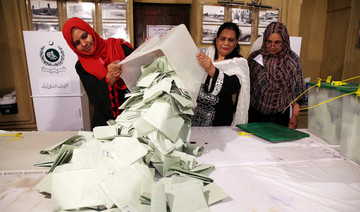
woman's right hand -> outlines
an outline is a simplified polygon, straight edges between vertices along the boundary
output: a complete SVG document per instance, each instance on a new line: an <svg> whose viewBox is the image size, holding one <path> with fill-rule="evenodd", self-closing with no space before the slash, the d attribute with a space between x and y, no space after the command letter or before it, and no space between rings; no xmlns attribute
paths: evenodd
<svg viewBox="0 0 360 212"><path fill-rule="evenodd" d="M117 64L120 62L116 60L107 66L108 72L106 76L106 77L108 80L111 87L113 87L113 86L115 82L120 76L122 72L122 66L121 64Z"/></svg>
<svg viewBox="0 0 360 212"><path fill-rule="evenodd" d="M199 63L205 70L210 76L211 77L213 77L215 74L215 67L212 62L210 58L211 57L209 57L202 53L197 53L197 55L196 56Z"/></svg>

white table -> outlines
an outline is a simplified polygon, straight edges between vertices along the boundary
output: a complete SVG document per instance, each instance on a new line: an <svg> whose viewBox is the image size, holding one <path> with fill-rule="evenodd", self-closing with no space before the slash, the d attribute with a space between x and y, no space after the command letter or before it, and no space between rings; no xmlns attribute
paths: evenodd
<svg viewBox="0 0 360 212"><path fill-rule="evenodd" d="M222 202L214 204L209 208L214 212L233 212L243 211L247 212L275 211L279 212L298 211L334 211L358 212L360 208L360 166L344 158L335 150L337 146L331 146L314 136L291 142L271 143L255 136L249 137L240 136L237 128L225 127L210 127L206 128L192 128L191 140L205 147L204 154L196 160L200 163L208 163L213 164L217 167L210 175L218 185L226 191L230 197ZM31 166L39 160L39 150L60 142L78 133L76 132L23 132L24 138L17 141L9 142L0 141L0 211L51 211L51 200L46 198L35 190L34 186L44 177L44 169Z"/></svg>
<svg viewBox="0 0 360 212"><path fill-rule="evenodd" d="M23 138L19 140L7 142L10 137L0 137L0 211L9 212L30 211L37 212L44 211L48 212L51 211L51 199L47 198L36 190L34 188L43 178L48 168L35 167L33 164L39 162L43 157L38 153L43 149L61 142L78 133L69 131L67 132L22 132ZM9 135L13 133L5 133Z"/></svg>
<svg viewBox="0 0 360 212"><path fill-rule="evenodd" d="M69 138L74 135L77 135L78 132L72 131L65 131L61 132L22 132L23 138L15 141L11 141L7 142L10 137L0 137L0 174L12 174L28 172L38 172L43 173L49 168L40 168L32 165L40 161L43 157L39 152L43 149L51 146L61 142ZM8 134L15 134L13 133L5 133Z"/></svg>
<svg viewBox="0 0 360 212"><path fill-rule="evenodd" d="M342 157L336 150L338 146L328 144L317 137L312 135L308 138L290 142L272 143L255 136L250 138L238 135L238 129L227 127L216 127L211 128L192 128L191 141L195 141L197 144L206 146L204 155L198 158L198 162L214 164L217 169L209 176L232 197L223 202L211 206L211 211L240 211L244 212L265 211L289 212L296 211L302 212L313 211L360 212L360 166Z"/></svg>

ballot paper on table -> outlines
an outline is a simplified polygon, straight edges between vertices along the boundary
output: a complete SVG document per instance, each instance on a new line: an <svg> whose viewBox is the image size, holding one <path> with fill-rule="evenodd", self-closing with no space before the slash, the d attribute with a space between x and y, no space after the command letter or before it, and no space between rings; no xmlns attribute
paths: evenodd
<svg viewBox="0 0 360 212"><path fill-rule="evenodd" d="M192 181L188 181L188 182L172 184L165 187L165 189L169 203L169 205L171 212L182 212L186 211L197 212L210 212L203 193L202 186L202 182Z"/></svg>
<svg viewBox="0 0 360 212"><path fill-rule="evenodd" d="M51 171L57 166L62 163L63 163L65 155L69 155L67 157L70 155L71 151L65 152L61 152L62 146L66 145L74 147L79 146L85 142L86 140L84 136L79 134L71 137L59 143L44 149L40 151L42 155L37 163L34 164L34 166L41 167L53 167Z"/></svg>
<svg viewBox="0 0 360 212"><path fill-rule="evenodd" d="M205 197L206 201L209 206L220 201L221 201L226 198L229 197L227 193L220 187L216 184L215 183L211 183L207 185L206 184L203 188L203 190Z"/></svg>
<svg viewBox="0 0 360 212"><path fill-rule="evenodd" d="M103 143L95 139L93 139L81 148L77 148L73 150L73 155L71 161L71 165L72 169L79 169L100 168L107 169L110 171L114 172L119 169L121 165L116 161L112 158L111 153L114 149L114 145L110 142Z"/></svg>
<svg viewBox="0 0 360 212"><path fill-rule="evenodd" d="M142 164L135 163L129 166L124 166L114 175L99 183L106 194L115 204L122 212L122 210L126 211L133 212L141 211L141 203L139 199L141 194L142 178L143 177L147 178L147 183L143 183L150 185L155 182L150 178L150 172L148 171L148 167ZM148 190L150 193L150 187Z"/></svg>
<svg viewBox="0 0 360 212"><path fill-rule="evenodd" d="M109 171L106 169L82 169L80 170L72 170L64 172L57 173L53 173L52 178L52 193L53 211L65 210L91 206L104 205L106 204L106 200L103 198L104 194L100 186L100 182L101 182L109 177Z"/></svg>
<svg viewBox="0 0 360 212"><path fill-rule="evenodd" d="M228 197L229 197L227 193L215 183L209 183L209 184L202 186L203 194L207 203L208 207L209 206L223 200L224 199ZM195 181L195 182L199 183L200 182L194 179L182 176L173 175L171 178L171 181L160 181L165 184L168 188L170 184L173 184L182 183ZM202 185L201 182L200 185Z"/></svg>
<svg viewBox="0 0 360 212"><path fill-rule="evenodd" d="M193 155L198 157L202 155L204 150L204 147L202 146L191 144L187 143L185 146L184 151L185 153Z"/></svg>
<svg viewBox="0 0 360 212"><path fill-rule="evenodd" d="M186 166L186 168L190 170L191 169L193 169L197 163L195 159L195 156L191 155L178 151L173 151L171 154L171 156L178 157L180 157L181 161L185 162Z"/></svg>
<svg viewBox="0 0 360 212"><path fill-rule="evenodd" d="M83 136L79 135L75 135L59 143L42 150L39 152L42 154L57 155L59 152L62 146L62 145L66 144L69 145L80 146L85 140Z"/></svg>
<svg viewBox="0 0 360 212"><path fill-rule="evenodd" d="M196 173L189 171L183 169L178 167L179 166L170 166L168 169L180 175L180 176L184 176L189 177L203 181L205 183L210 183L214 180L204 175Z"/></svg>
<svg viewBox="0 0 360 212"><path fill-rule="evenodd" d="M118 137L113 140L113 149L110 153L113 157L121 166L130 165L136 161L140 159L147 154L147 150L142 146L136 138L132 137L128 138L128 137Z"/></svg>
<svg viewBox="0 0 360 212"><path fill-rule="evenodd" d="M44 154L40 156L38 162L32 165L39 167L51 167L54 162L56 158L56 155L50 156L52 155Z"/></svg>
<svg viewBox="0 0 360 212"><path fill-rule="evenodd" d="M207 176L213 171L215 167L213 165L207 164L200 164L198 165L189 171L196 173Z"/></svg>
<svg viewBox="0 0 360 212"><path fill-rule="evenodd" d="M114 139L118 134L118 130L116 126L98 126L93 128L94 137L97 139L101 140L104 139Z"/></svg>
<svg viewBox="0 0 360 212"><path fill-rule="evenodd" d="M165 185L162 183L158 182L151 185L151 211L149 212L167 212L167 203L166 205L167 199L166 201Z"/></svg>
<svg viewBox="0 0 360 212"><path fill-rule="evenodd" d="M56 158L49 171L49 173L53 172L54 169L58 166L65 163L69 162L72 156L73 150L75 147L76 146L66 145L62 145L62 146L59 153Z"/></svg>

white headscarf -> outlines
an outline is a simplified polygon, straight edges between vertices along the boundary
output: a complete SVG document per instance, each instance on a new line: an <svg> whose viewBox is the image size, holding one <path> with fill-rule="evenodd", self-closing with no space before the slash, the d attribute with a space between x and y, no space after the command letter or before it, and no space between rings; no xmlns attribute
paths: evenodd
<svg viewBox="0 0 360 212"><path fill-rule="evenodd" d="M214 62L215 48L214 46L210 46L205 49L205 54L210 57L215 67L220 71L230 76L235 74L239 79L241 86L239 95L237 103L236 110L231 126L235 126L237 124L243 124L248 122L248 112L250 100L250 84L249 69L248 64L246 59L237 57L231 59L227 59L222 61Z"/></svg>

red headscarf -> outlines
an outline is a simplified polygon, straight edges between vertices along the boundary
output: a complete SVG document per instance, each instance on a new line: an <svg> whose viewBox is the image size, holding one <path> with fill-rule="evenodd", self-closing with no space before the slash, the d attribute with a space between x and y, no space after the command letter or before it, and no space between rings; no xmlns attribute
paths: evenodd
<svg viewBox="0 0 360 212"><path fill-rule="evenodd" d="M105 40L100 37L91 26L80 18L75 17L66 21L63 27L62 32L65 39L71 49L76 53L81 64L86 71L91 74L95 76L100 80L104 78L108 72L106 67L111 63L116 60L121 60L125 59L125 55L121 45L124 44L128 46L133 49L133 48L129 43L122 39L108 38L110 39ZM78 28L85 31L89 34L94 38L94 48L92 52L88 53L80 51L74 46L72 38L72 28ZM125 89L126 87L125 83L122 83L117 82L118 85L122 84L121 89Z"/></svg>

